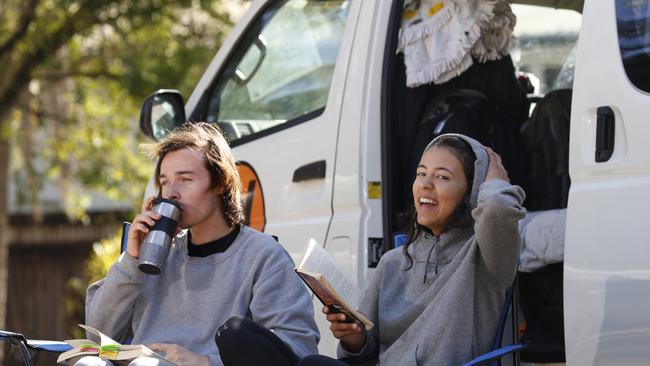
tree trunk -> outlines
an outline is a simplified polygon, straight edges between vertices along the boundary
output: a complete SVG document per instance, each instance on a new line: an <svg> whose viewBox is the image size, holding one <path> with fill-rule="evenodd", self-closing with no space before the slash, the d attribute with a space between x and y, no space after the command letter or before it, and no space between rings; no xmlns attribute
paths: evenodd
<svg viewBox="0 0 650 366"><path fill-rule="evenodd" d="M8 197L9 165L9 143L0 130L0 329L6 329L6 313L7 307L9 252L9 216ZM4 356L0 347L0 362L3 362Z"/></svg>

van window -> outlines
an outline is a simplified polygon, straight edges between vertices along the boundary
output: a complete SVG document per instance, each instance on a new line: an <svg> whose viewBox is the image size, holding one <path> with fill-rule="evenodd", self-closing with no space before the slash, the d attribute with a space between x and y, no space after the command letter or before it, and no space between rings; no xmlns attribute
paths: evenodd
<svg viewBox="0 0 650 366"><path fill-rule="evenodd" d="M557 89L572 88L575 59L575 47L577 42L581 24L581 14L572 10L547 8L547 7L513 4L512 9L517 17L517 21L514 31L516 42L511 51L513 61L520 71L532 74L536 94L545 94L551 90Z"/></svg>
<svg viewBox="0 0 650 366"><path fill-rule="evenodd" d="M285 128L313 118L323 112L327 99L349 6L349 0L318 1L314 0L290 0L281 2L267 9L257 20L243 40L236 48L242 51L236 52L226 65L225 70L214 86L208 101L207 121L220 125L232 145L241 143Z"/></svg>
<svg viewBox="0 0 650 366"><path fill-rule="evenodd" d="M646 92L650 92L650 7L648 1L616 0L616 6L617 26L618 30L619 44L621 55L626 73L630 81L638 88Z"/></svg>

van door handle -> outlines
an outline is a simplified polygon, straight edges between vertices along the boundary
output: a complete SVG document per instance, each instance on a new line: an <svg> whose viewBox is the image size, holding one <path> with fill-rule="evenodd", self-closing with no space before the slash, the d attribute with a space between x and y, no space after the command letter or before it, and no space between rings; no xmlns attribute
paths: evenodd
<svg viewBox="0 0 650 366"><path fill-rule="evenodd" d="M609 107L597 107L597 124L596 139L595 162L605 162L610 159L614 151L615 131L615 118L614 111Z"/></svg>
<svg viewBox="0 0 650 366"><path fill-rule="evenodd" d="M326 172L326 160L321 160L304 165L300 167L295 170L293 175L292 182L299 182L314 179L321 179L325 178Z"/></svg>

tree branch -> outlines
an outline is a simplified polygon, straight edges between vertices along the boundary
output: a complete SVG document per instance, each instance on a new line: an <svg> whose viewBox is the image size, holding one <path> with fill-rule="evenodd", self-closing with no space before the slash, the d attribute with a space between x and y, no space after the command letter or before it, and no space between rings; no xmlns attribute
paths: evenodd
<svg viewBox="0 0 650 366"><path fill-rule="evenodd" d="M66 43L76 34L84 31L96 24L96 19L93 15L98 11L97 4L102 4L98 1L94 2L84 3L79 11L71 17L67 18L65 22L57 29L53 30L37 42L32 43L32 51L19 60L17 60L17 67L7 84L6 88L0 91L0 126L4 123L15 102L15 96L20 94L32 78L32 73L37 66L49 57L53 57L62 46Z"/></svg>
<svg viewBox="0 0 650 366"><path fill-rule="evenodd" d="M55 73L51 73L40 75L39 78L43 78L44 80L52 82L56 82L68 78L75 77L79 77L88 78L92 79L100 77L105 77L114 80L116 80L123 76L106 70L84 71L77 70L75 71L67 71Z"/></svg>
<svg viewBox="0 0 650 366"><path fill-rule="evenodd" d="M0 45L0 58L18 42L21 38L25 36L30 25L35 18L36 10L39 0L30 0L23 4L23 10L21 14L21 18L18 25L17 29L13 33L4 43Z"/></svg>
<svg viewBox="0 0 650 366"><path fill-rule="evenodd" d="M231 20L230 17L219 12L218 12L209 6L206 6L201 8L205 11L212 17L223 22L224 23L228 26L232 26L233 24L232 18Z"/></svg>

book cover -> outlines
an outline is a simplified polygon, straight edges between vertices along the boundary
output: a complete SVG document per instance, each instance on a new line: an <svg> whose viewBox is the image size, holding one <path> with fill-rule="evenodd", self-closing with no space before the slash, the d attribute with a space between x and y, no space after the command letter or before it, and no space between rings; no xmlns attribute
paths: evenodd
<svg viewBox="0 0 650 366"><path fill-rule="evenodd" d="M362 325L368 330L372 329L374 325L371 321L356 309L360 299L360 291L345 275L336 263L336 261L322 248L318 245L314 239L310 239L310 241L299 265L295 270L302 280L311 290L314 294L324 305L329 307L330 311L343 313L350 321L354 321Z"/></svg>

